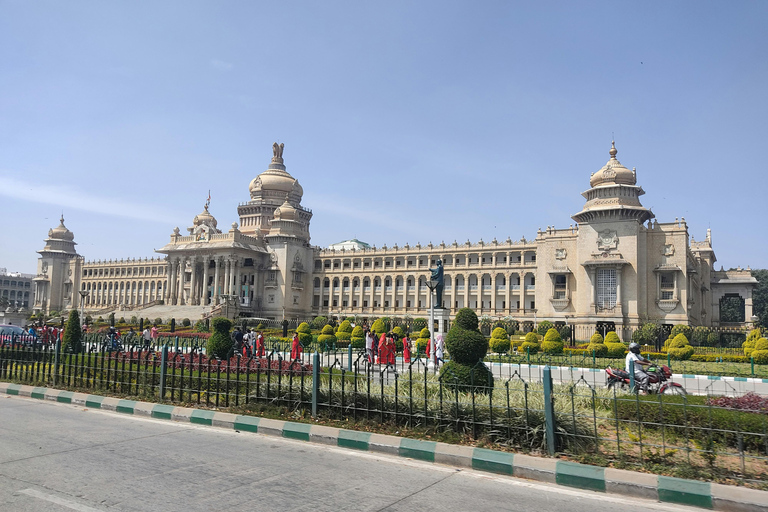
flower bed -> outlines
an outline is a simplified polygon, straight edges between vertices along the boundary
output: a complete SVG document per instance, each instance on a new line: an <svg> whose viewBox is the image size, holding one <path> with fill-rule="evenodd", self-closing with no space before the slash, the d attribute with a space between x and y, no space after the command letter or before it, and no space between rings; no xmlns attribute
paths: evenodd
<svg viewBox="0 0 768 512"><path fill-rule="evenodd" d="M195 372L200 371L208 372L209 366L212 372L220 370L224 372L255 373L270 371L274 373L299 375L303 374L311 375L312 365L280 359L232 357L228 360L209 359L206 355L200 354L192 356L185 354L169 352L167 363L168 368L172 370L182 370ZM148 352L124 352L116 353L112 352L109 356L110 360L115 360L119 363L125 362L129 364L137 363L150 365L158 367L162 363L159 355Z"/></svg>

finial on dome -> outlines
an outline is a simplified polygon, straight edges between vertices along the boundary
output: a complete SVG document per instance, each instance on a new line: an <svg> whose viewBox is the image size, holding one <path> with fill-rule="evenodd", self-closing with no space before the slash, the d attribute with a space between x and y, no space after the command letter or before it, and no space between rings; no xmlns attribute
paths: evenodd
<svg viewBox="0 0 768 512"><path fill-rule="evenodd" d="M610 155L612 159L615 159L617 153L617 149L615 147L615 141L612 141L612 146L609 152Z"/></svg>
<svg viewBox="0 0 768 512"><path fill-rule="evenodd" d="M60 222L63 226L64 222L63 211L60 218Z"/></svg>

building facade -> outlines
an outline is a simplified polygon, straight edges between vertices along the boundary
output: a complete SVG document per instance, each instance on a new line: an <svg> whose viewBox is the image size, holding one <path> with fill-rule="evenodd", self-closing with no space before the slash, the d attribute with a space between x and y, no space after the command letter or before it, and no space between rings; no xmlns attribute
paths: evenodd
<svg viewBox="0 0 768 512"><path fill-rule="evenodd" d="M645 192L637 182L637 173L618 162L615 144L610 149L608 162L590 177L584 205L568 228L539 230L533 239L464 243L372 247L354 238L323 249L310 244L311 211L300 204L304 189L287 171L282 157L283 145L273 144L273 158L267 170L249 182L249 199L238 206L239 223L232 223L228 232L221 231L207 204L183 235L176 227L157 259L86 262L74 251L73 235L62 224L50 232L38 266L36 308L63 309L79 305L73 291L85 290L84 306L89 311L159 307L197 308L201 315L212 315L226 306L228 314L273 319L305 319L315 315L378 317L425 317L429 314L430 293L426 282L439 259L444 265L445 283L441 306L453 316L459 308L470 307L481 316L531 322L545 320L592 328L601 325L634 328L645 322L721 327L720 304L724 298L738 297L744 304L744 323L752 323L752 291L757 282L748 269L715 270L716 260L709 229L703 241L694 241L684 218L662 224L639 200Z"/></svg>
<svg viewBox="0 0 768 512"><path fill-rule="evenodd" d="M33 279L36 275L16 272L8 272L6 268L0 268L0 294L4 307L9 307L19 309L30 309L34 295L34 284Z"/></svg>

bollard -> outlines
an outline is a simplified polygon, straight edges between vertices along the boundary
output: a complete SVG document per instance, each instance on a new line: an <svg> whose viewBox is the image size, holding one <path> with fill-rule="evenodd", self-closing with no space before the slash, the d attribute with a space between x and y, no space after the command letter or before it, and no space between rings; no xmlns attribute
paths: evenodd
<svg viewBox="0 0 768 512"><path fill-rule="evenodd" d="M159 386L160 400L164 399L166 383L167 369L168 347L166 344L162 349L161 355L160 376Z"/></svg>
<svg viewBox="0 0 768 512"><path fill-rule="evenodd" d="M634 360L630 360L629 365L629 378L630 382L629 383L631 393L636 391L635 374L634 369L635 365L635 361Z"/></svg>
<svg viewBox="0 0 768 512"><path fill-rule="evenodd" d="M755 373L754 366L754 357L750 357L751 365L751 374L754 378Z"/></svg>
<svg viewBox="0 0 768 512"><path fill-rule="evenodd" d="M313 379L312 386L312 416L315 417L317 416L318 401L320 378L319 374L320 366L319 354L316 350L312 356L312 365L313 363L312 374Z"/></svg>
<svg viewBox="0 0 768 512"><path fill-rule="evenodd" d="M547 449L550 456L554 456L556 451L555 434L555 428L554 405L552 393L553 391L553 385L550 367L547 365L543 371L544 409L545 407L545 422Z"/></svg>
<svg viewBox="0 0 768 512"><path fill-rule="evenodd" d="M350 345L348 347L348 356L347 371L352 371L352 364L353 350L350 341Z"/></svg>
<svg viewBox="0 0 768 512"><path fill-rule="evenodd" d="M61 348L61 344L60 340L57 340L55 345L54 364L54 368L53 383L56 387L58 378L60 361Z"/></svg>
<svg viewBox="0 0 768 512"><path fill-rule="evenodd" d="M528 364L530 364L530 347L526 347L527 361Z"/></svg>

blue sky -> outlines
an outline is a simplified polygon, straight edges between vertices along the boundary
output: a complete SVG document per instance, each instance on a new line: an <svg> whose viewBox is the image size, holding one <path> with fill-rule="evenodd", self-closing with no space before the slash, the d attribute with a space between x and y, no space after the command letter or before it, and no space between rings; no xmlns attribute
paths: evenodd
<svg viewBox="0 0 768 512"><path fill-rule="evenodd" d="M768 3L762 2L203 2L52 2L0 1L0 200L3 206L0 266L12 271L33 272L48 229L57 225L61 212L87 260L152 256L178 225L184 231L212 191L211 211L225 230L236 218L236 204L249 200L247 184L270 163L272 141L285 142L285 164L306 190L302 204L313 210L312 243L322 246L355 236L374 245L534 238L538 227L567 227L582 206L590 175L607 162L611 138L615 137L619 161L636 172L646 194L641 200L664 223L685 216L691 236L702 240L710 227L719 266L768 268L768 239L764 225L766 176L761 148L768 139L768 30Z"/></svg>

